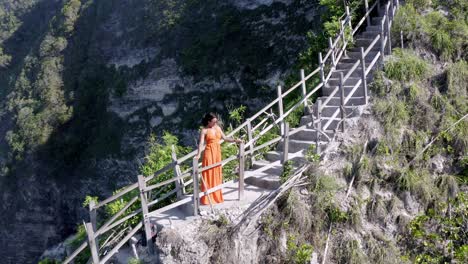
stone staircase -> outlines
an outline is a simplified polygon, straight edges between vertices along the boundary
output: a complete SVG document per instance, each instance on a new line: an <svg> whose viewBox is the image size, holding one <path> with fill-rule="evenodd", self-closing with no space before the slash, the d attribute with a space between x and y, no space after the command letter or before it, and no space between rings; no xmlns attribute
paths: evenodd
<svg viewBox="0 0 468 264"><path fill-rule="evenodd" d="M382 7L379 11L379 17L371 17L371 25L366 27L364 31L354 36L354 45L343 55L333 71L329 80L326 85L322 88L322 95L319 99L323 102L327 100L329 95L339 86L341 72L345 76L353 66L355 62L361 58L361 46L365 50L369 47L373 40L380 32L382 17L384 10ZM251 169L246 172L245 180L246 184L268 189L276 189L281 185L280 180L280 176L283 171L283 165L281 162L284 146L284 142L280 141L277 146L276 151L271 151L265 154L265 160L260 160L254 161ZM309 125L307 128L290 136L289 140L288 151L289 160L293 161L293 170L306 162L306 153L311 145L316 146L316 141L317 133L313 125ZM356 90L345 106L345 111L347 118L358 117L361 113L356 108L366 105L361 82L360 87ZM322 128L331 119L336 110L340 109L341 100L339 96L342 91L338 91L330 101L326 105L322 107L321 120ZM358 66L356 69L343 84L344 92L344 97L348 96L353 88L361 78L362 71L362 67ZM307 110L300 122L300 127L316 120L318 111L316 103L311 108L311 112ZM339 117L332 120L325 133L331 139L339 128L340 118ZM370 65L372 60L380 50L380 45L374 45L364 60L366 66ZM322 135L319 143L322 151L326 149L329 143L328 138ZM367 77L368 84L372 79L372 72L376 67L375 65Z"/></svg>

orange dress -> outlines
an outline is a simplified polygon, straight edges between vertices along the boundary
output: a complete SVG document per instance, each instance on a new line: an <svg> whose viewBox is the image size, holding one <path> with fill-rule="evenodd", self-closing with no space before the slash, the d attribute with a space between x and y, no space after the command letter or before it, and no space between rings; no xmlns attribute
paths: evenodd
<svg viewBox="0 0 468 264"><path fill-rule="evenodd" d="M219 127L215 127L215 129L208 129L205 138L206 146L204 152L202 163L203 167L220 162L222 159L221 154L221 150L220 141L222 137L221 132ZM222 184L222 166L217 166L210 169L202 172L203 181L201 183L201 189L203 193L206 189L210 189ZM212 203L215 204L224 202L222 190L218 190L214 192L209 194ZM202 196L200 202L204 205L208 205L210 201L206 195Z"/></svg>

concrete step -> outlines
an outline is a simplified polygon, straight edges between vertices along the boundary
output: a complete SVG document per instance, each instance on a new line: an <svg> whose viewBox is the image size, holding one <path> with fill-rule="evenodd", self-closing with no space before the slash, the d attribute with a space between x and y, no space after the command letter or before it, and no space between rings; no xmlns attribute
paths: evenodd
<svg viewBox="0 0 468 264"><path fill-rule="evenodd" d="M334 70L331 75L331 78L339 78L341 73L343 74L343 78L344 77L348 74L349 70L350 69L336 69L338 70ZM350 77L361 77L362 75L362 70L360 66L359 66L351 73Z"/></svg>
<svg viewBox="0 0 468 264"><path fill-rule="evenodd" d="M270 162L275 162L279 161L283 159L283 152L277 151L271 151L267 153L265 159ZM297 155L297 153L289 153L288 156L289 160L292 160L296 165L301 164L305 162L305 158L303 156L302 151L301 153L300 151L301 155Z"/></svg>
<svg viewBox="0 0 468 264"><path fill-rule="evenodd" d="M278 151L270 151L265 154L265 159L272 162L279 160L280 160L282 153Z"/></svg>
<svg viewBox="0 0 468 264"><path fill-rule="evenodd" d="M376 36L379 35L380 31L374 30L370 30L372 31L366 31L360 34L360 37L364 38L368 38L375 39Z"/></svg>
<svg viewBox="0 0 468 264"><path fill-rule="evenodd" d="M307 129L300 131L295 134L290 136L290 139L293 140L303 140L301 141L307 140L312 141L316 141L317 135L316 129L308 128ZM301 119L301 122L307 123L311 121L311 117L309 116L305 116L305 118L303 117L305 119ZM327 138L325 136L321 136L321 141L326 141L328 142ZM331 138L332 136L333 138L333 133L330 132L326 134Z"/></svg>
<svg viewBox="0 0 468 264"><path fill-rule="evenodd" d="M323 90L322 88L322 95L325 96L329 96L337 86L331 86L327 85ZM364 96L364 93L363 84L360 84L354 92L353 95L353 97L360 96ZM354 86L346 86L345 84L344 89L344 96L348 96L354 88ZM338 91L335 95L336 97L340 96L341 91Z"/></svg>
<svg viewBox="0 0 468 264"><path fill-rule="evenodd" d="M335 130L337 129L341 119L340 118L340 112L337 117L331 121L329 126L327 127L324 126L332 119L330 118L322 119L322 128L323 128L327 130Z"/></svg>
<svg viewBox="0 0 468 264"><path fill-rule="evenodd" d="M315 141L307 140L296 140L290 139L289 142L288 151L294 153L302 150L306 150L308 149L310 145L315 145ZM284 143L282 140L278 145L277 150L281 152L284 148ZM329 143L324 141L319 143L321 144L319 145L326 145Z"/></svg>
<svg viewBox="0 0 468 264"><path fill-rule="evenodd" d="M251 185L266 189L273 190L277 189L281 186L280 177L277 175L272 175L265 173L254 172L256 174L249 176L247 172L246 176L247 176L244 181L246 185Z"/></svg>
<svg viewBox="0 0 468 264"><path fill-rule="evenodd" d="M327 106L323 108L322 109L322 117L325 118L330 117L334 114L337 109L340 109L340 106ZM359 116L359 112L357 111L353 111L353 109L357 106L345 106L345 109L346 113L351 114L349 117L355 117ZM315 136L313 138L315 141ZM303 121L306 122L306 120ZM308 120L307 120L307 121L311 122Z"/></svg>
<svg viewBox="0 0 468 264"><path fill-rule="evenodd" d="M371 20L371 25L380 25L380 24L382 20L382 16L378 16L380 17L372 17Z"/></svg>
<svg viewBox="0 0 468 264"><path fill-rule="evenodd" d="M373 42L374 38L367 38L359 37L354 39L354 46L357 47L367 47Z"/></svg>
<svg viewBox="0 0 468 264"><path fill-rule="evenodd" d="M370 26L366 26L366 32L380 32L381 30L381 29L380 25L373 25L371 24Z"/></svg>
<svg viewBox="0 0 468 264"><path fill-rule="evenodd" d="M360 106L365 104L365 101L364 97L360 96L354 96L356 97L351 97L349 101L347 102L345 106ZM335 96L329 101L327 105L328 107L333 106L339 106L341 105L341 101L340 97L337 97ZM322 102L325 102L326 99L327 101L326 97L322 97Z"/></svg>
<svg viewBox="0 0 468 264"><path fill-rule="evenodd" d="M347 52L347 56L342 58L340 61L340 63L352 63L361 58L361 56L360 47L359 50L353 51L349 51ZM377 50L370 50L366 56L365 59L366 62L371 62L374 58L378 52Z"/></svg>
<svg viewBox="0 0 468 264"><path fill-rule="evenodd" d="M358 61L359 60L355 59L354 62L341 62L336 65L336 69L339 70L347 70L351 69L354 65L356 61ZM371 61L365 61L366 69L370 65ZM357 66L360 67L360 64ZM360 60L359 61L360 63Z"/></svg>
<svg viewBox="0 0 468 264"><path fill-rule="evenodd" d="M360 56L360 52L361 48L360 46L356 46L354 47L349 49L348 53L351 52L355 52L359 53L359 58ZM379 50L380 52L380 46L379 42L377 43L369 50L372 51L377 52L375 53L376 55ZM363 46L365 51L366 49L367 51L368 46ZM374 55L370 58L374 58L376 56ZM366 57L368 57L367 55Z"/></svg>
<svg viewBox="0 0 468 264"><path fill-rule="evenodd" d="M349 78L345 80L344 85L345 86L353 86L357 84L361 78L359 77L350 76ZM339 85L340 83L340 79L331 77L328 81L327 84L329 87L335 87ZM366 78L366 79L368 83L371 81L372 81L372 74L368 74L368 75Z"/></svg>
<svg viewBox="0 0 468 264"><path fill-rule="evenodd" d="M271 161L265 160L258 160L253 163L252 168L253 171L260 171L267 174L274 175L281 175L283 168L282 164L277 161L272 163Z"/></svg>

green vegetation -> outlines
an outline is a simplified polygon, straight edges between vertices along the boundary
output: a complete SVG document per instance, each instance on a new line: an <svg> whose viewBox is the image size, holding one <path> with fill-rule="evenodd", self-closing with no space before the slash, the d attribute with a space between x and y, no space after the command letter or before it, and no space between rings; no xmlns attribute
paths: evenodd
<svg viewBox="0 0 468 264"><path fill-rule="evenodd" d="M320 161L320 155L316 153L316 146L314 145L309 145L309 147L306 152L305 157L307 161L315 163Z"/></svg>
<svg viewBox="0 0 468 264"><path fill-rule="evenodd" d="M426 62L420 58L413 52L409 50L401 49L397 48L393 50L393 56L390 60L385 63L385 73L389 78L394 79L401 81L411 81L409 80L417 81L423 79L427 75L428 71L428 66Z"/></svg>
<svg viewBox="0 0 468 264"><path fill-rule="evenodd" d="M414 263L449 263L454 261L458 263L465 263L468 259L468 240L466 234L468 207L468 200L465 193L460 193L455 198L451 198L447 203L442 203L443 210L439 212L432 209L412 220L409 225L409 232L402 240L408 244L408 250ZM447 217L446 210L450 210L449 218Z"/></svg>
<svg viewBox="0 0 468 264"><path fill-rule="evenodd" d="M141 259L137 259L132 257L132 258L129 259L128 264L144 264L144 263Z"/></svg>
<svg viewBox="0 0 468 264"><path fill-rule="evenodd" d="M417 0L407 1L406 5L402 6L397 14L392 30L395 39L400 39L400 31L404 33L405 42L412 47L419 45L423 45L435 51L443 60L453 60L466 59L466 48L468 36L468 21L466 17L467 6L466 1L439 1ZM437 10L432 11L421 15L418 11L426 8L431 5L436 8L442 5L450 11L449 15L445 15Z"/></svg>
<svg viewBox="0 0 468 264"><path fill-rule="evenodd" d="M287 248L289 256L289 259L290 263L303 264L309 263L310 261L311 256L313 252L313 247L308 243L299 243L294 235L289 235L287 241Z"/></svg>
<svg viewBox="0 0 468 264"><path fill-rule="evenodd" d="M40 264L57 264L61 262L55 260L46 258L46 259L41 260L37 263Z"/></svg>
<svg viewBox="0 0 468 264"><path fill-rule="evenodd" d="M280 176L280 180L282 184L283 183L287 181L291 175L293 167L293 161L291 160L287 160L283 165L283 170Z"/></svg>

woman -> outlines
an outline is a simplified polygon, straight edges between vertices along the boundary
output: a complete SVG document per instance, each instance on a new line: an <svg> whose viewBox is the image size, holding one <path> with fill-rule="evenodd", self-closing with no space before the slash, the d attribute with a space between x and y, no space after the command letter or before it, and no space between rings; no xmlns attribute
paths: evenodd
<svg viewBox="0 0 468 264"><path fill-rule="evenodd" d="M206 145L203 156L202 165L204 167L221 162L222 158L221 153L220 139L222 138L224 141L231 142L242 143L240 139L227 138L220 127L217 125L218 119L214 113L208 113L203 117L202 122L203 127L201 131L199 140L198 151L194 159L199 159L205 141L206 141ZM216 166L216 167L203 171L202 176L201 189L203 193L208 189L210 189L223 183L222 180L222 166ZM200 202L204 205L221 203L224 201L221 189L209 194L210 199L206 195L201 198Z"/></svg>

